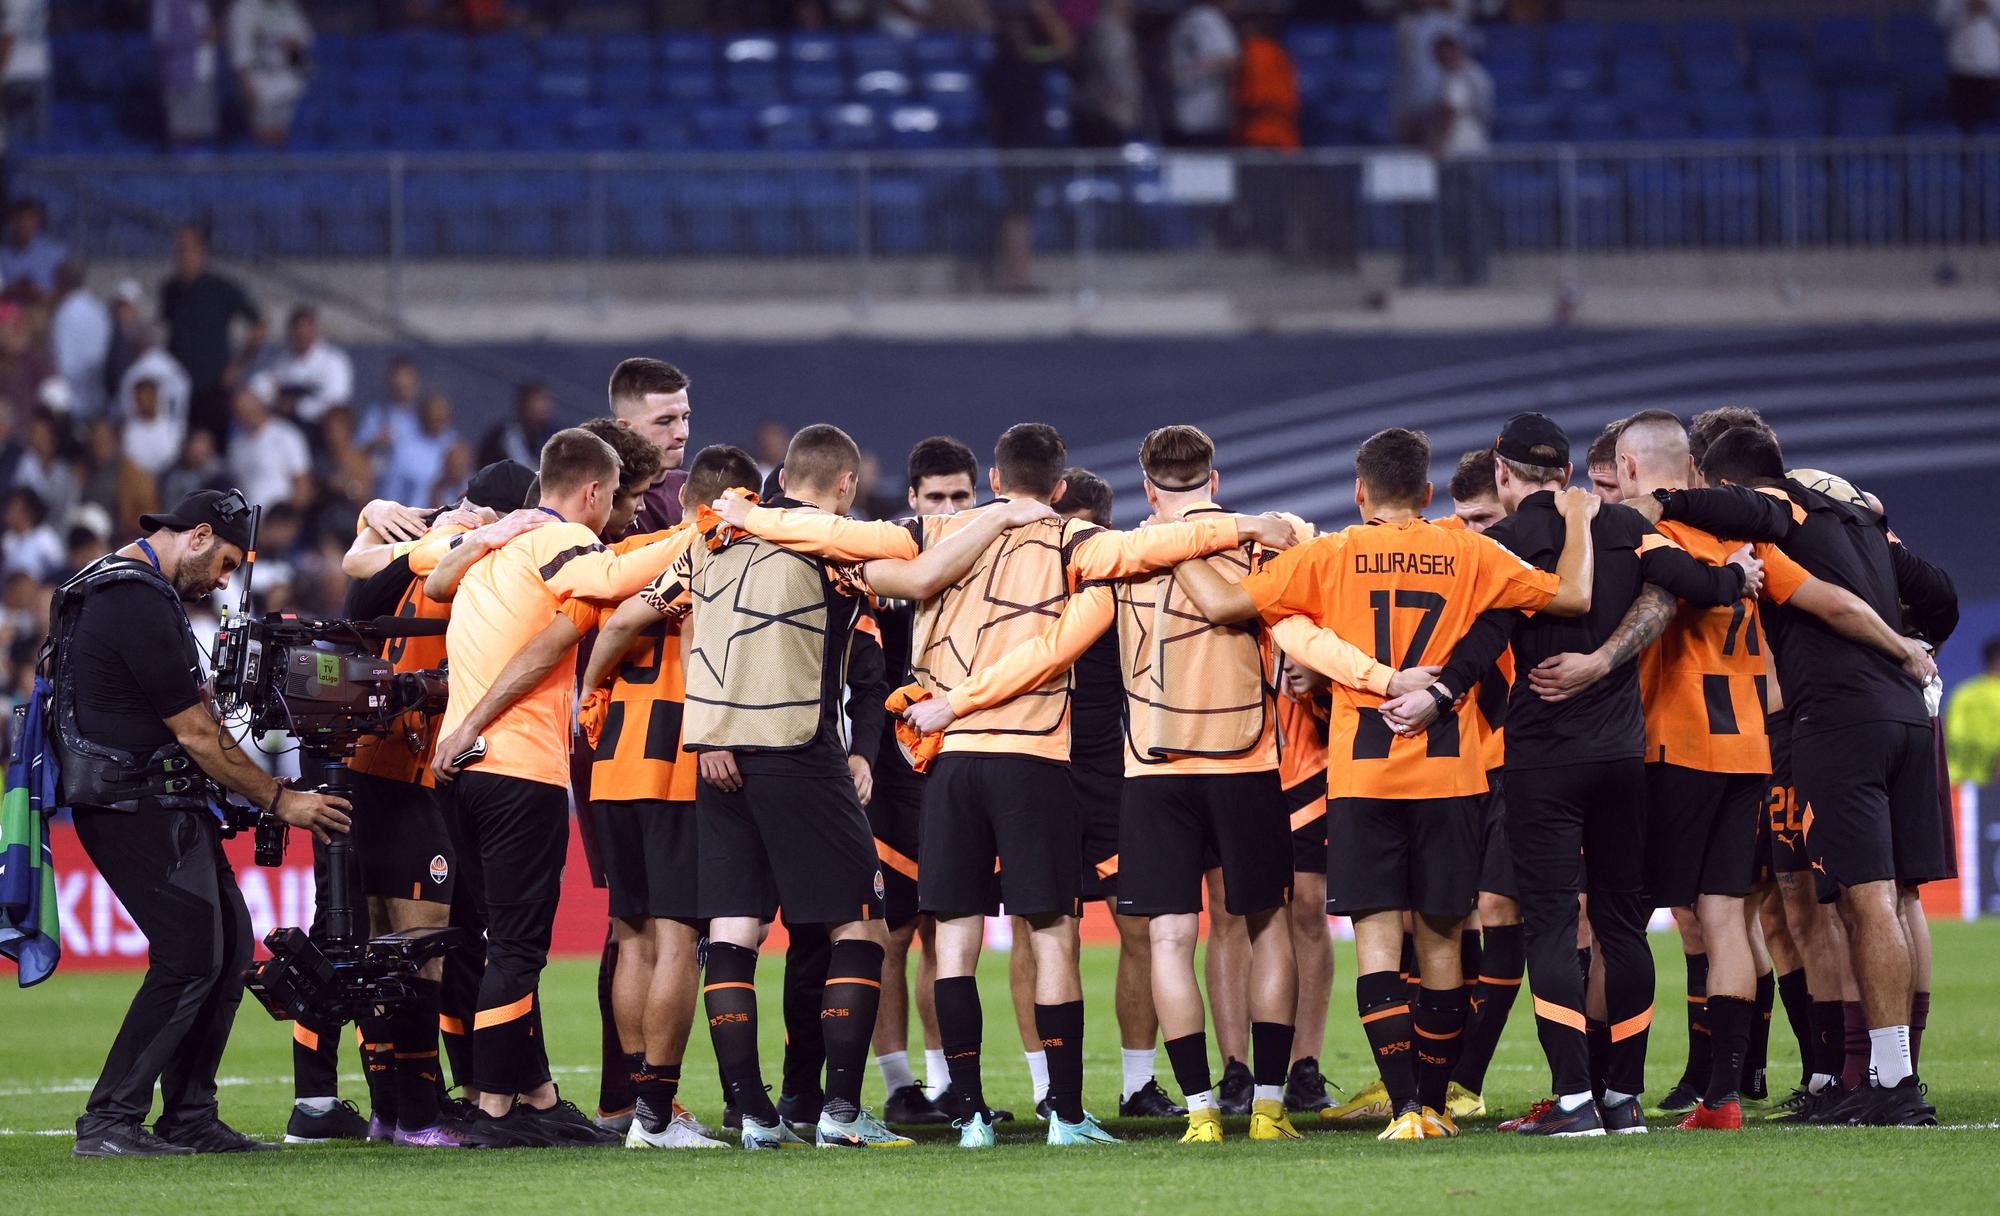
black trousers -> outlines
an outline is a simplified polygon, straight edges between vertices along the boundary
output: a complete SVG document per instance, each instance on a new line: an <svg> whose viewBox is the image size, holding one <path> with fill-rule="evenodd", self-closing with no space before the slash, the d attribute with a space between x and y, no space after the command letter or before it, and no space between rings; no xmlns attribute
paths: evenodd
<svg viewBox="0 0 2000 1216"><path fill-rule="evenodd" d="M151 1109L155 1084L162 1092L161 1124L184 1127L216 1116L217 1071L243 991L243 972L253 956L253 931L248 911L222 849L217 822L205 811L144 810L135 814L78 806L73 815L80 843L149 942L149 965L76 1127L82 1137L142 1123Z"/></svg>
<svg viewBox="0 0 2000 1216"><path fill-rule="evenodd" d="M1649 910L1645 893L1646 785L1643 761L1638 758L1553 768L1506 769L1506 835L1511 849L1525 930L1528 971L1539 1037L1549 1061L1556 1095L1592 1091L1585 1013L1585 979L1577 963L1578 892L1587 892L1593 939L1606 967L1607 1016L1612 1042L1604 1082L1607 1089L1634 1094L1641 1092L1654 986L1653 960L1644 936Z"/></svg>

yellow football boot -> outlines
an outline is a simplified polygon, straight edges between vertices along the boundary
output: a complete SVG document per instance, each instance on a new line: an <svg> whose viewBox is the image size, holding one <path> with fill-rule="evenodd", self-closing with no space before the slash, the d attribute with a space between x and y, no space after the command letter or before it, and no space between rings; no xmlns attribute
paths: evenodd
<svg viewBox="0 0 2000 1216"><path fill-rule="evenodd" d="M1426 1138L1425 1124L1422 1112L1413 1110L1394 1118L1378 1137L1379 1141L1420 1141Z"/></svg>
<svg viewBox="0 0 2000 1216"><path fill-rule="evenodd" d="M1264 1099L1253 1102L1249 1138L1254 1141L1271 1141L1300 1140L1304 1138L1290 1122L1282 1100Z"/></svg>
<svg viewBox="0 0 2000 1216"><path fill-rule="evenodd" d="M1421 1117L1425 1138L1456 1138L1459 1134L1459 1130L1449 1110L1441 1112L1426 1106L1421 1113Z"/></svg>
<svg viewBox="0 0 2000 1216"><path fill-rule="evenodd" d="M1487 1109L1481 1094L1470 1091L1454 1080L1448 1085L1447 1100L1447 1112L1454 1120L1461 1120L1481 1117L1487 1114Z"/></svg>
<svg viewBox="0 0 2000 1216"><path fill-rule="evenodd" d="M1188 1111L1188 1127L1180 1140L1180 1144L1220 1144L1224 1138L1219 1110L1211 1108ZM1255 1133L1253 1120L1253 1138Z"/></svg>
<svg viewBox="0 0 2000 1216"><path fill-rule="evenodd" d="M1323 1109L1319 1112L1321 1119L1345 1122L1351 1122L1379 1118L1388 1118L1393 1114L1385 1086L1378 1078L1345 1103Z"/></svg>

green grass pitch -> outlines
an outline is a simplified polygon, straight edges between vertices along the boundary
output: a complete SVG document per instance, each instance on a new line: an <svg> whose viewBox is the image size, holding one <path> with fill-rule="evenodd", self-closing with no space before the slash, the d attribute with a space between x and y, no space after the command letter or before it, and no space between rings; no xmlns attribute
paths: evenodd
<svg viewBox="0 0 2000 1216"><path fill-rule="evenodd" d="M412 1213L438 1211L583 1212L659 1209L678 1212L1114 1214L1434 1211L1493 1212L2000 1212L2000 923L1936 925L1937 988L1923 1066L1943 1127L1931 1130L1760 1127L1738 1135L1655 1132L1645 1137L1542 1143L1497 1133L1476 1120L1457 1141L1381 1145L1372 1126L1337 1130L1310 1125L1303 1144L1250 1143L1236 1119L1224 1145L1192 1150L1175 1144L1180 1121L1111 1124L1131 1141L1121 1148L1047 1150L1034 1123L1004 1126L999 1150L975 1156L930 1139L913 1149L862 1153L659 1153L574 1149L484 1154L353 1145L290 1149L281 1154L158 1161L73 1161L68 1134L137 976L64 974L33 991L0 991L0 1193L15 1213ZM247 1004L224 1066L223 1116L247 1132L276 1137L289 1110L289 1034ZM552 1053L565 1090L587 1109L595 1097L598 1032L592 964L572 961L551 966L544 988ZM1088 1101L1099 1111L1115 1110L1120 1069L1109 997L1115 952L1096 947L1086 952ZM1545 1091L1547 1078L1524 1001L1516 1010L1489 1081L1488 1102L1511 1114ZM1004 991L1003 959L986 965L989 1099L1025 1112L1028 1094ZM1682 973L1672 936L1655 935L1661 986L1649 1074L1655 1095L1669 1085L1684 1059ZM1351 1093L1371 1076L1365 1044L1352 1016L1352 949L1341 947L1324 1070ZM712 1123L720 1112L709 1044L697 1025L683 1097ZM775 1076L781 1035L775 1001L778 961L766 958L765 1075ZM1782 1014L1772 1034L1771 1084L1782 1093L1797 1063ZM344 1058L343 1092L366 1100L352 1051ZM867 1101L882 1101L872 1067Z"/></svg>

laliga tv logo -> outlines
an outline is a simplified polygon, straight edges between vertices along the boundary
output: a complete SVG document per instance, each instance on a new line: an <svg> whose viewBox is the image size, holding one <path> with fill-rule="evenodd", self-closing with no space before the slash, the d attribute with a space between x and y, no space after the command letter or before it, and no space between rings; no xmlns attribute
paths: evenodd
<svg viewBox="0 0 2000 1216"><path fill-rule="evenodd" d="M873 891L876 899L880 901L886 899L886 886L884 876L879 867L873 874Z"/></svg>
<svg viewBox="0 0 2000 1216"><path fill-rule="evenodd" d="M428 869L430 879L434 884L441 885L449 878L449 866L447 860L440 854L436 854L430 861Z"/></svg>

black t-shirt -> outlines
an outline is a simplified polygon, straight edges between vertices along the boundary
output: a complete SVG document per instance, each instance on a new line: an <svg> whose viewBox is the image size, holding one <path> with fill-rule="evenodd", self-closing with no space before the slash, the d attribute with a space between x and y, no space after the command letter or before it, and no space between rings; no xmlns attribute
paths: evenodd
<svg viewBox="0 0 2000 1216"><path fill-rule="evenodd" d="M1116 777L1123 777L1123 748L1125 685L1119 658L1119 632L1114 623L1087 648L1074 665L1072 685L1071 761L1076 767Z"/></svg>
<svg viewBox="0 0 2000 1216"><path fill-rule="evenodd" d="M128 580L101 587L87 597L62 662L72 669L78 727L88 740L127 751L148 752L175 740L164 720L201 701L200 659L181 614L158 591Z"/></svg>
<svg viewBox="0 0 2000 1216"><path fill-rule="evenodd" d="M395 558L369 578L350 581L343 609L344 617L365 621L396 614L414 577L407 554Z"/></svg>
<svg viewBox="0 0 2000 1216"><path fill-rule="evenodd" d="M1771 542L1816 577L1844 588L1864 600L1892 628L1903 628L1905 605L1926 621L1956 620L1956 596L1948 577L1892 541L1883 516L1788 480L1780 486L1790 501L1742 487L1681 491L1663 498L1664 514L1727 538ZM1792 607L1770 606L1764 615L1787 708L1792 711L1795 735L1869 722L1930 723L1920 688L1894 661L1877 651L1836 634L1816 617Z"/></svg>
<svg viewBox="0 0 2000 1216"><path fill-rule="evenodd" d="M1645 748L1645 724L1636 661L1623 664L1569 701L1543 701L1529 686L1529 673L1542 661L1562 653L1591 653L1608 640L1649 581L1700 607L1727 603L1740 596L1744 580L1738 567L1710 567L1664 539L1643 516L1625 506L1606 504L1593 521L1594 573L1591 611L1579 617L1499 612L1485 614L1455 651L1443 681L1455 693L1462 693L1489 671L1510 631L1517 673L1505 715L1507 769L1553 767L1643 757ZM1486 535L1539 569L1555 571L1563 551L1567 528L1550 491L1528 496L1513 514L1490 528Z"/></svg>
<svg viewBox="0 0 2000 1216"><path fill-rule="evenodd" d="M916 605L908 600L882 600L876 606L874 612L880 631L884 665L884 682L891 692L909 682L912 638ZM894 730L885 725L876 754L874 770L878 783L889 771L900 777L916 778L896 739Z"/></svg>
<svg viewBox="0 0 2000 1216"><path fill-rule="evenodd" d="M188 374L193 389L198 393L219 385L231 358L230 324L238 318L254 324L260 315L246 292L235 281L208 271L191 280L169 278L160 289L160 315L170 328L169 349Z"/></svg>

